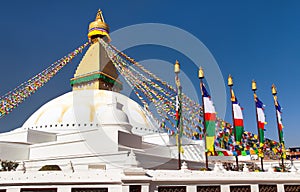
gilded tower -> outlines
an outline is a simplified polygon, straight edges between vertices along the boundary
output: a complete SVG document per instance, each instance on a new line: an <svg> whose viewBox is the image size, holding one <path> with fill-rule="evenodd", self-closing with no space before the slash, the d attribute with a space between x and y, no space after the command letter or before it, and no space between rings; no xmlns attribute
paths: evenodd
<svg viewBox="0 0 300 192"><path fill-rule="evenodd" d="M101 10L98 10L95 21L91 22L89 25L88 37L91 44L89 48L85 54L77 68L73 78L71 79L71 83L73 90L96 89L101 89L119 92L122 88L122 83L118 79L118 74L116 69L112 62L108 57L106 52L98 40L102 39L107 42L110 42L109 30L109 26L106 24Z"/></svg>

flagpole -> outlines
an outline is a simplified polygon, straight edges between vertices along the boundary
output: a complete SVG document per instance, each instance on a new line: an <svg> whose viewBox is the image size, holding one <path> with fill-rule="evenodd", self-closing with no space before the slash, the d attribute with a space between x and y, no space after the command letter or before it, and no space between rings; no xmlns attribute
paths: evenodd
<svg viewBox="0 0 300 192"><path fill-rule="evenodd" d="M178 155L178 170L182 169L181 168L181 108L181 94L182 88L180 84L178 74L179 76L180 70L180 65L178 61L176 59L176 62L174 66L174 70L176 77L175 76L175 81L177 89L177 94L178 98L179 106L178 116L176 130L177 128L177 137Z"/></svg>
<svg viewBox="0 0 300 192"><path fill-rule="evenodd" d="M233 80L231 75L229 75L228 80L228 85L230 89L230 93L232 99L233 95L232 94ZM233 104L232 104L231 105L232 111L233 127L235 142L236 140L236 132L235 128L234 113ZM236 162L237 171L239 170L238 155L238 154L235 156ZM232 100L231 102L232 103Z"/></svg>
<svg viewBox="0 0 300 192"><path fill-rule="evenodd" d="M206 143L206 121L204 115L205 117L205 108L204 104L205 105L203 94L203 89L202 91L203 84L204 72L201 66L198 72L198 77L200 80L200 87L202 99L203 116L203 122L204 130L204 134L205 142L204 140L205 152L205 160L206 170L208 170L208 156L206 148L207 148Z"/></svg>
<svg viewBox="0 0 300 192"><path fill-rule="evenodd" d="M276 106L277 98L276 99L277 91L275 86L273 83L271 90L272 90L272 94L274 99L274 103L276 115L277 126L278 128L278 133L279 141L280 145L282 145L280 133L279 122L277 110ZM283 154L281 154L282 167L284 170L284 161Z"/></svg>
<svg viewBox="0 0 300 192"><path fill-rule="evenodd" d="M256 117L257 123L258 135L259 147L260 149L260 142L261 144L260 137L260 133L258 114L257 109L256 102L255 100L255 105ZM255 97L256 93L257 87L256 84L256 83L253 79L252 82L252 89ZM261 158L261 167L262 171L264 171L263 166L263 157L259 157ZM262 151L263 153L263 150Z"/></svg>

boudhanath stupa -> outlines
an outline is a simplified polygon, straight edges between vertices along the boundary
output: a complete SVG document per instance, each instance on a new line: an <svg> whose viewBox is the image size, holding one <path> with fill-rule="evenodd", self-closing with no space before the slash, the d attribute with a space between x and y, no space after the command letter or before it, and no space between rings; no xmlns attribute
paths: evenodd
<svg viewBox="0 0 300 192"><path fill-rule="evenodd" d="M300 191L300 176L295 166L293 172L285 173L273 172L271 168L266 172L249 172L245 165L243 172L231 171L226 171L221 163L211 161L209 165L212 171L200 171L205 165L205 148L203 140L194 140L184 137L182 139L182 147L184 151L181 155L181 167L178 171L178 149L176 137L162 131L160 125L148 111L136 101L120 93L123 87L118 71L112 62L102 42L110 43L109 27L105 21L101 11L99 10L94 21L90 23L88 34L90 44L77 68L71 81L72 90L44 104L27 119L21 127L5 133L0 133L0 160L5 161L17 162L18 166L13 171L0 171L0 192L147 192L151 191L168 192L236 191L272 191Z"/></svg>

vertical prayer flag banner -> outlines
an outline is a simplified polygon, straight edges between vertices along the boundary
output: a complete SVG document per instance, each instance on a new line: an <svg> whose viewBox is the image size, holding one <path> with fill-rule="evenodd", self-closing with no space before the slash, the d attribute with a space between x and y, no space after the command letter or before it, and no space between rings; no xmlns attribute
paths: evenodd
<svg viewBox="0 0 300 192"><path fill-rule="evenodd" d="M175 116L176 122L176 126L178 130L176 131L180 134L180 138L182 136L183 132L183 127L181 123L181 112L182 114L181 105L181 96L180 98L181 91L178 91L178 95L176 97L176 109Z"/></svg>
<svg viewBox="0 0 300 192"><path fill-rule="evenodd" d="M238 143L240 143L242 139L242 136L244 132L244 124L242 110L241 106L240 106L236 97L234 94L233 89L231 89L231 97L233 112L234 123L235 135L235 141Z"/></svg>
<svg viewBox="0 0 300 192"><path fill-rule="evenodd" d="M274 95L274 101L276 110L276 114L278 126L279 140L280 146L282 153L282 158L286 158L284 142L283 131L283 127L281 115L282 111L282 109L277 99L277 97L278 96Z"/></svg>
<svg viewBox="0 0 300 192"><path fill-rule="evenodd" d="M259 138L260 145L264 143L264 127L266 123L265 118L264 110L264 106L262 102L262 100L261 102L255 93L254 96L254 97L256 105L257 118Z"/></svg>
<svg viewBox="0 0 300 192"><path fill-rule="evenodd" d="M177 133L177 137L180 137L176 139L178 143L177 144L179 147L181 153L184 153L183 149L181 145L181 139L183 132L183 128L181 118L182 109L181 111L182 106L181 101L182 97L181 96L181 87L180 80L178 76L178 74L177 73L175 77L175 81L177 88L177 94L175 100L176 98L175 115L176 123Z"/></svg>
<svg viewBox="0 0 300 192"><path fill-rule="evenodd" d="M212 101L210 96L207 91L203 83L201 83L202 95L203 99L204 113L205 131L205 136L206 134L205 140L206 138L206 150L212 153L214 153L214 144L215 138L216 120L216 115L215 108Z"/></svg>
<svg viewBox="0 0 300 192"><path fill-rule="evenodd" d="M175 116L176 120L176 127L178 127L180 122L180 106L179 97L177 94L176 99L176 112Z"/></svg>
<svg viewBox="0 0 300 192"><path fill-rule="evenodd" d="M276 110L277 116L278 127L279 135L279 141L280 143L284 143L283 132L283 127L281 115L282 111L281 111L282 109L278 101L277 102L277 98L278 97L274 96Z"/></svg>
<svg viewBox="0 0 300 192"><path fill-rule="evenodd" d="M180 80L177 74L175 77L175 81L177 88L177 94L175 100L176 98L176 104L175 111L176 109L175 116L176 122L176 126L178 129L177 131L179 132L180 136L181 137L183 133L183 128L181 119L182 107L182 90Z"/></svg>

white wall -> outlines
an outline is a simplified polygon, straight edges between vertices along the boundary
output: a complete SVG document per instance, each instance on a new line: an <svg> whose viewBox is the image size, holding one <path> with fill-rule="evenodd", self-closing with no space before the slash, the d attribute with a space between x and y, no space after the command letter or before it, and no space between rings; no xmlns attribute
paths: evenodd
<svg viewBox="0 0 300 192"><path fill-rule="evenodd" d="M27 136L27 142L32 143L42 143L47 142L56 141L56 134L52 133L44 132L43 131L31 130L29 128Z"/></svg>
<svg viewBox="0 0 300 192"><path fill-rule="evenodd" d="M28 159L29 155L29 145L20 143L4 142L0 142L0 159L5 160L15 161L18 160L24 160Z"/></svg>

